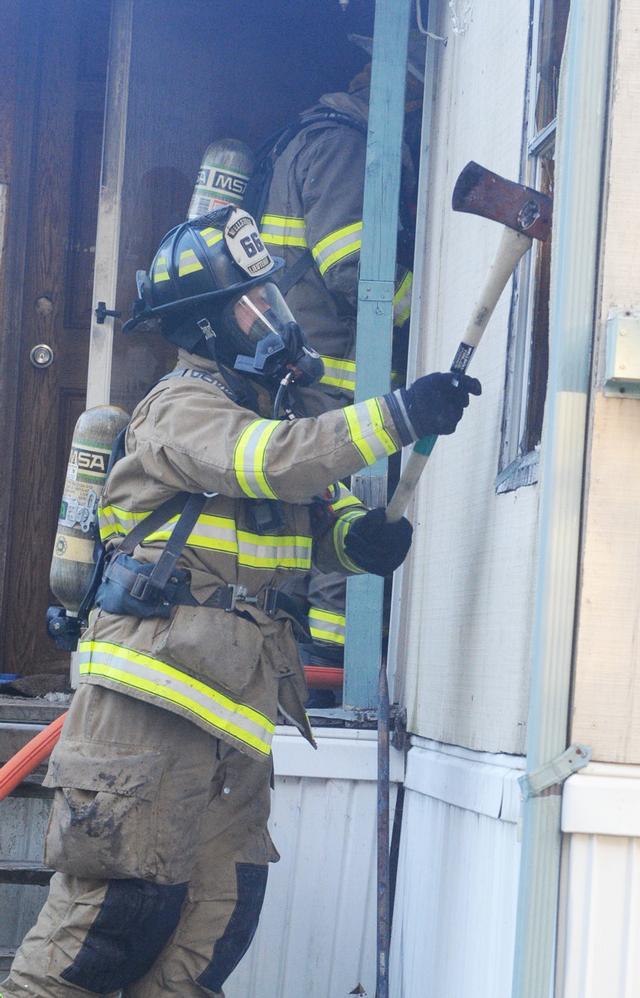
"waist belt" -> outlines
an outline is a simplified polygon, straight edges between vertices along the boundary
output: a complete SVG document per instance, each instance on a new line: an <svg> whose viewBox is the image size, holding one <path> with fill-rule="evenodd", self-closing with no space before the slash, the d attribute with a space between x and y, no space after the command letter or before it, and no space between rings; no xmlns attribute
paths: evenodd
<svg viewBox="0 0 640 998"><path fill-rule="evenodd" d="M175 570L161 590L153 581L153 564L142 563L130 557L117 553L111 560L104 574L105 581L115 585L125 591L129 597L146 605L155 605L160 598L164 607L168 608L173 605L199 606L234 611L238 603L254 605L271 617L280 609L296 618L304 613L304 601L288 595L274 587L267 587L254 595L249 595L246 586L234 584L218 586L204 602L199 602L194 596L189 586L190 574L187 570Z"/></svg>
<svg viewBox="0 0 640 998"><path fill-rule="evenodd" d="M289 616L298 629L307 638L310 634L307 613L308 607L304 599L289 595L274 587L267 587L254 596L249 595L245 586L232 584L218 587L201 606L223 609L228 612L236 610L238 604L245 604L254 605L270 617L274 617L279 610ZM192 605L198 605L190 592L189 593L193 601Z"/></svg>

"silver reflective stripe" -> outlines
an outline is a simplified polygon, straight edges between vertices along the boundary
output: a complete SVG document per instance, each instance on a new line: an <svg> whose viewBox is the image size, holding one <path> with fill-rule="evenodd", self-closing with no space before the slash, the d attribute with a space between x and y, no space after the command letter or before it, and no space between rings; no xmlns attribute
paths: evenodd
<svg viewBox="0 0 640 998"><path fill-rule="evenodd" d="M113 643L97 641L86 641L79 644L79 669L81 676L98 676L125 687L137 689L195 715L213 728L227 733L265 754L269 753L275 726L267 717L168 664L150 656Z"/></svg>
<svg viewBox="0 0 640 998"><path fill-rule="evenodd" d="M339 561L347 571L357 574L364 574L364 570L350 559L345 549L345 540L349 529L353 521L365 515L367 511L365 507L360 508L351 508L346 510L339 518L333 528L333 534L334 548Z"/></svg>
<svg viewBox="0 0 640 998"><path fill-rule="evenodd" d="M280 425L279 421L258 419L248 425L238 439L234 453L234 469L238 483L245 494L252 498L264 498L273 499L278 498L268 483L263 465L266 447L271 436Z"/></svg>
<svg viewBox="0 0 640 998"><path fill-rule="evenodd" d="M412 291L412 274L409 270L405 275L394 295L393 302L393 307L394 325L401 327L406 322L410 315Z"/></svg>
<svg viewBox="0 0 640 998"><path fill-rule="evenodd" d="M98 515L100 534L103 542L114 536L123 536L131 530L139 522L149 515L151 511L130 511L114 505L109 505L99 508Z"/></svg>
<svg viewBox="0 0 640 998"><path fill-rule="evenodd" d="M307 248L306 235L306 227L304 219L300 217L292 217L267 214L263 216L261 224L261 234L264 244L293 246L303 248Z"/></svg>
<svg viewBox="0 0 640 998"><path fill-rule="evenodd" d="M361 239L363 224L361 220L334 231L317 243L312 249L313 256L322 276L328 269L350 254L361 251Z"/></svg>
<svg viewBox="0 0 640 998"><path fill-rule="evenodd" d="M264 535L236 529L234 518L207 514L201 514L186 542L188 548L212 550L230 555L242 566L264 569L282 568L287 569L308 570L311 565L312 537L305 535ZM130 513L118 507L108 507L108 518L104 516L101 534L103 540L113 536L125 536L146 513ZM147 535L143 543L166 541L171 535L178 517L174 516L157 530Z"/></svg>
<svg viewBox="0 0 640 998"><path fill-rule="evenodd" d="M342 411L348 426L351 440L361 455L366 464L373 465L379 458L387 456L399 449L397 445L386 429L383 414L378 400L374 398L354 405L346 406Z"/></svg>
<svg viewBox="0 0 640 998"><path fill-rule="evenodd" d="M308 616L310 633L314 640L334 644L345 645L345 615L313 607L309 611Z"/></svg>
<svg viewBox="0 0 640 998"><path fill-rule="evenodd" d="M238 560L240 564L258 568L294 568L307 570L311 567L312 545L312 538L301 535L288 537L274 535L270 537L239 531L238 536L239 551Z"/></svg>
<svg viewBox="0 0 640 998"><path fill-rule="evenodd" d="M322 355L324 369L324 373L320 380L320 383L328 384L339 388L350 393L355 391L356 377L356 365L354 360L345 360Z"/></svg>

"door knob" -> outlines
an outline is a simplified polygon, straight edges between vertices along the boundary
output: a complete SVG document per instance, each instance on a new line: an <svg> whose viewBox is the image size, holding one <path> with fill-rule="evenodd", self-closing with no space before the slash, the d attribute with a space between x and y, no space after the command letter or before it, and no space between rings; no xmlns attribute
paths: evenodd
<svg viewBox="0 0 640 998"><path fill-rule="evenodd" d="M52 364L54 357L52 348L46 344L38 344L31 349L30 354L30 360L33 366L37 368L47 368Z"/></svg>

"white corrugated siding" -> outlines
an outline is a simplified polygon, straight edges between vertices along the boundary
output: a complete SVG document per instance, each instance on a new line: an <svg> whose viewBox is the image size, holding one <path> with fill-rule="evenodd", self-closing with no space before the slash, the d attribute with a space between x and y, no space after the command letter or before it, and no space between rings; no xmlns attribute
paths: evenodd
<svg viewBox="0 0 640 998"><path fill-rule="evenodd" d="M562 826L566 834L563 867L556 998L637 998L640 993L640 809L640 766L593 765L565 783Z"/></svg>
<svg viewBox="0 0 640 998"><path fill-rule="evenodd" d="M375 994L376 834L376 732L318 730L319 751L315 753L289 729L277 737L273 756L277 775L270 830L283 859L270 868L266 899L258 932L248 954L225 985L226 998L346 998L359 984L370 997ZM394 777L401 777L400 756L394 753Z"/></svg>
<svg viewBox="0 0 640 998"><path fill-rule="evenodd" d="M48 819L49 800L35 798L10 798L0 802L0 858L5 861L42 861L42 845ZM0 957L17 947L28 930L35 921L47 895L47 888L35 886L22 887L18 885L0 884ZM7 968L4 960L0 965L0 971Z"/></svg>
<svg viewBox="0 0 640 998"><path fill-rule="evenodd" d="M518 794L516 783L518 760L497 756L497 765L486 756L434 745L412 748L409 753L402 836L390 966L390 998L510 998L519 854L517 835Z"/></svg>

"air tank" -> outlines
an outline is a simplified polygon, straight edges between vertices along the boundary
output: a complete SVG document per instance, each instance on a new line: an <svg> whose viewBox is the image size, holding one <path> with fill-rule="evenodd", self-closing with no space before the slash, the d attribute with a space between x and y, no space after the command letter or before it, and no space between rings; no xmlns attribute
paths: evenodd
<svg viewBox="0 0 640 998"><path fill-rule="evenodd" d="M217 140L209 145L202 160L188 212L188 221L226 205L241 205L248 182L254 168L254 155L250 148L240 140L229 138Z"/></svg>
<svg viewBox="0 0 640 998"><path fill-rule="evenodd" d="M92 576L94 565L94 548L97 529L97 511L104 487L111 450L116 437L129 421L129 416L122 408L109 405L101 405L87 410L81 414L75 426L61 503L50 571L50 587L55 596L71 614L77 613Z"/></svg>

